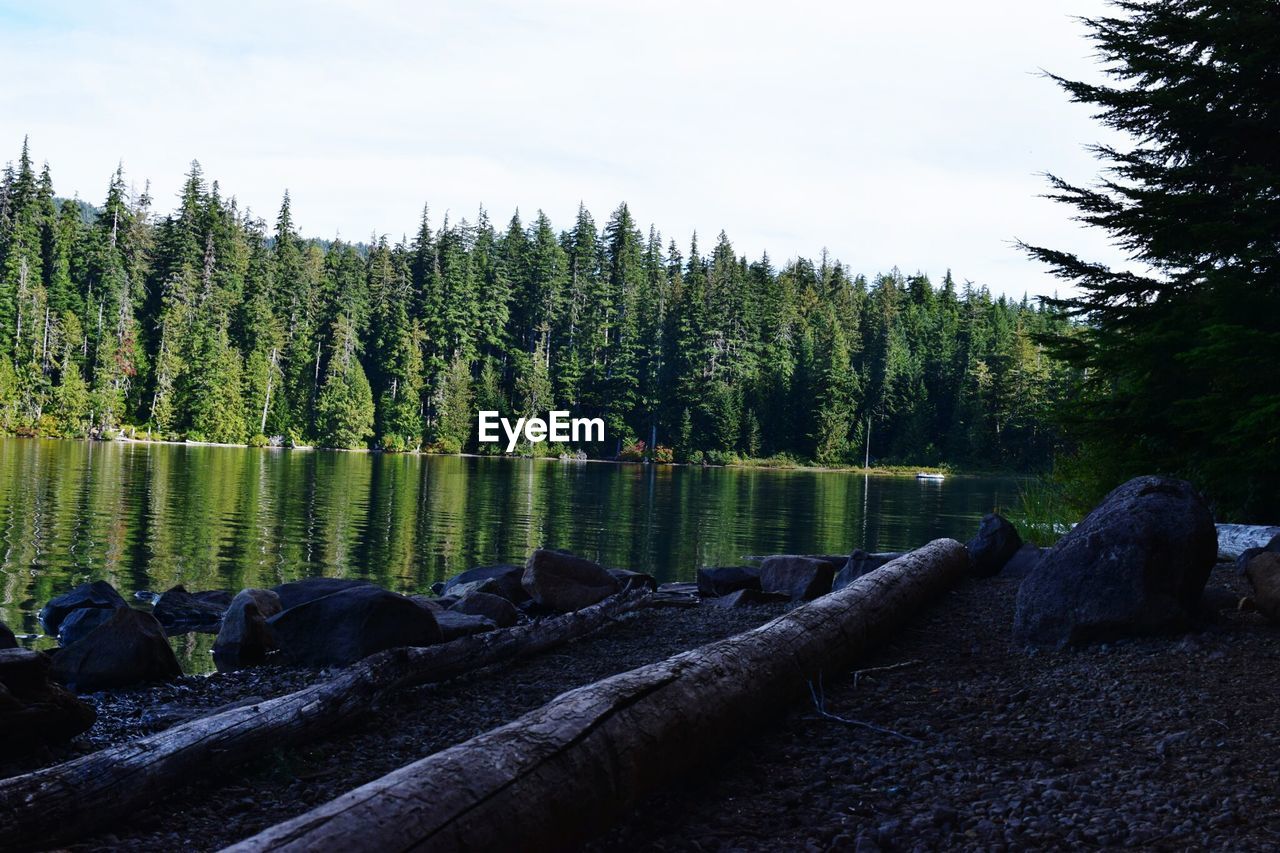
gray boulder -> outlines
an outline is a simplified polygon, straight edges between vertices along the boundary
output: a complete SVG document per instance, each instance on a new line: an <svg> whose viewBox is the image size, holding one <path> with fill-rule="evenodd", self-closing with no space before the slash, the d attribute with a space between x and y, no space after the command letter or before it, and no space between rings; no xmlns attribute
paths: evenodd
<svg viewBox="0 0 1280 853"><path fill-rule="evenodd" d="M845 588L855 580L881 567L902 554L894 552L878 553L869 553L859 549L854 551L833 579L832 591Z"/></svg>
<svg viewBox="0 0 1280 853"><path fill-rule="evenodd" d="M57 636L63 619L74 610L85 608L115 609L128 606L125 601L110 583L100 580L79 585L70 591L49 601L37 616L49 636Z"/></svg>
<svg viewBox="0 0 1280 853"><path fill-rule="evenodd" d="M51 662L48 656L40 652L16 648L0 649L0 754L6 758L50 744L64 742L89 729L96 720L96 712L93 706L81 701L50 679Z"/></svg>
<svg viewBox="0 0 1280 853"><path fill-rule="evenodd" d="M513 604L518 605L529 599L529 595L522 585L525 566L510 564L497 564L488 566L474 567L445 581L436 594L441 595L457 594L460 596L473 589L479 589L505 598ZM476 586L466 585L481 584Z"/></svg>
<svg viewBox="0 0 1280 853"><path fill-rule="evenodd" d="M514 626L519 618L519 613L511 602L500 596L482 592L473 592L465 596L449 607L449 611L489 619L497 627L504 628Z"/></svg>
<svg viewBox="0 0 1280 853"><path fill-rule="evenodd" d="M725 596L737 591L747 589L761 590L760 568L747 566L702 567L696 571L697 594L707 597Z"/></svg>
<svg viewBox="0 0 1280 853"><path fill-rule="evenodd" d="M441 632L442 641L446 642L463 637L495 630L497 626L493 621L482 616L466 614L451 610L433 614Z"/></svg>
<svg viewBox="0 0 1280 853"><path fill-rule="evenodd" d="M1199 599L1217 555L1217 536L1210 511L1201 496L1185 481L1155 476L1137 477L1114 490L1080 523L1047 552L1019 587L1013 636L1018 643L1053 647L1184 629L1195 618Z"/></svg>
<svg viewBox="0 0 1280 853"><path fill-rule="evenodd" d="M794 601L808 601L830 592L838 565L832 559L803 556L780 555L766 558L761 565L760 582L762 591L787 594ZM841 561L847 562L847 558L841 557Z"/></svg>
<svg viewBox="0 0 1280 853"><path fill-rule="evenodd" d="M179 677L182 673L163 628L151 614L125 607L113 609L111 618L68 647L59 650L54 657L51 678L77 693L85 693L169 680Z"/></svg>
<svg viewBox="0 0 1280 853"><path fill-rule="evenodd" d="M359 587L373 587L370 581L359 579L320 578L310 578L284 583L271 588L278 596L282 607L286 610L335 593Z"/></svg>
<svg viewBox="0 0 1280 853"><path fill-rule="evenodd" d="M15 634L2 622L0 622L0 650L19 648Z"/></svg>
<svg viewBox="0 0 1280 853"><path fill-rule="evenodd" d="M1280 622L1280 553L1267 550L1256 555L1250 560L1246 570L1246 575L1253 590L1253 600L1259 612L1269 620Z"/></svg>
<svg viewBox="0 0 1280 853"><path fill-rule="evenodd" d="M1032 543L1027 542L1022 545L1005 564L1001 571L1004 576L1012 578L1025 578L1035 567L1048 549L1039 547Z"/></svg>
<svg viewBox="0 0 1280 853"><path fill-rule="evenodd" d="M233 598L224 616L212 650L215 665L219 671L229 671L263 663L269 653L276 649L275 639L267 620L281 612L283 608L278 594L272 590L249 588L241 591Z"/></svg>
<svg viewBox="0 0 1280 853"><path fill-rule="evenodd" d="M284 610L267 621L275 640L286 659L295 664L316 667L350 664L385 649L406 646L427 646L441 642L441 630L432 613L409 598L371 585L353 586Z"/></svg>
<svg viewBox="0 0 1280 853"><path fill-rule="evenodd" d="M1265 546L1259 547L1253 547L1244 549L1236 559L1236 568L1241 574L1245 574L1249 563L1254 557L1260 554L1268 552L1275 553L1280 553L1280 534L1270 540Z"/></svg>
<svg viewBox="0 0 1280 853"><path fill-rule="evenodd" d="M982 519L977 535L966 544L970 559L970 574L975 577L984 578L996 576L1022 545L1022 540L1013 524L999 514L989 513Z"/></svg>
<svg viewBox="0 0 1280 853"><path fill-rule="evenodd" d="M567 553L539 548L529 557L522 578L522 586L535 603L561 613L575 611L597 603L620 591L620 584L609 572L595 562Z"/></svg>
<svg viewBox="0 0 1280 853"><path fill-rule="evenodd" d="M80 608L69 613L60 623L57 638L62 647L70 646L84 638L99 626L109 621L114 613L114 609L96 608Z"/></svg>
<svg viewBox="0 0 1280 853"><path fill-rule="evenodd" d="M153 609L152 613L170 636L193 631L216 633L219 629L220 622L232 599L230 592L218 590L190 593L180 584L168 590L160 596Z"/></svg>

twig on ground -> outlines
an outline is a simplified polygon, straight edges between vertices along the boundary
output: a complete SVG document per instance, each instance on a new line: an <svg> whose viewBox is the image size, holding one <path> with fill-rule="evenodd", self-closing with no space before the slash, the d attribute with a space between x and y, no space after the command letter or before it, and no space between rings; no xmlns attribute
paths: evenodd
<svg viewBox="0 0 1280 853"><path fill-rule="evenodd" d="M857 670L853 672L853 684L855 689L857 688L860 678L864 676L882 673L906 668L922 664L924 661L919 658L888 665Z"/></svg>
<svg viewBox="0 0 1280 853"><path fill-rule="evenodd" d="M820 717L847 725L862 728L901 739L916 744L924 743L919 739L900 732L863 721L850 719L828 712L825 707L825 693L822 686L822 678L820 674L817 688L811 680L808 684L814 706Z"/></svg>

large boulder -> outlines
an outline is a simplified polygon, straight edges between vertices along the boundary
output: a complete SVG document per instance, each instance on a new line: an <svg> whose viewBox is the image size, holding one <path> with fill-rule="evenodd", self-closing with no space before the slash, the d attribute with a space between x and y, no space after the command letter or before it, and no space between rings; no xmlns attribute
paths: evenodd
<svg viewBox="0 0 1280 853"><path fill-rule="evenodd" d="M1022 644L1054 647L1185 628L1195 616L1200 596L1217 557L1217 537L1210 511L1201 496L1185 481L1148 475L1131 480L1114 490L1083 520L1046 553L1019 587L1013 637Z"/></svg>
<svg viewBox="0 0 1280 853"><path fill-rule="evenodd" d="M843 589L849 585L855 580L881 567L902 554L894 552L878 553L870 553L858 549L853 552L833 579L832 591Z"/></svg>
<svg viewBox="0 0 1280 853"><path fill-rule="evenodd" d="M126 602L109 582L99 580L79 585L69 592L55 598L48 602L38 615L39 620L43 626L46 634L57 637L63 619L72 611L83 608L97 608L112 609L126 607Z"/></svg>
<svg viewBox="0 0 1280 853"><path fill-rule="evenodd" d="M466 614L451 610L446 610L433 615L439 627L442 642L447 642L463 637L495 630L497 626L493 621L482 616Z"/></svg>
<svg viewBox="0 0 1280 853"><path fill-rule="evenodd" d="M1244 549L1236 559L1236 568L1241 574L1245 574L1249 563L1257 555L1268 552L1275 553L1280 553L1280 534L1270 540L1266 545L1259 547L1253 547Z"/></svg>
<svg viewBox="0 0 1280 853"><path fill-rule="evenodd" d="M808 601L830 592L838 565L829 558L787 555L766 557L761 566L760 581L762 591L787 594L794 601Z"/></svg>
<svg viewBox="0 0 1280 853"><path fill-rule="evenodd" d="M219 671L229 671L263 663L269 653L276 649L275 639L267 620L284 610L278 594L272 590L247 588L239 592L232 600L224 616L212 649L215 665Z"/></svg>
<svg viewBox="0 0 1280 853"><path fill-rule="evenodd" d="M507 564L498 564L472 568L445 581L437 592L441 595L455 594L461 596L478 589L505 598L513 604L518 605L528 600L530 596L522 586L522 579L525 569L523 565Z"/></svg>
<svg viewBox="0 0 1280 853"><path fill-rule="evenodd" d="M57 638L62 647L70 646L83 639L96 628L110 620L114 613L114 609L97 608L80 608L69 613L60 623Z"/></svg>
<svg viewBox="0 0 1280 853"><path fill-rule="evenodd" d="M522 586L534 602L562 613L580 610L619 592L620 584L608 571L595 562L567 553L539 548L529 557L522 578Z"/></svg>
<svg viewBox="0 0 1280 853"><path fill-rule="evenodd" d="M504 628L514 626L519 618L519 613L511 602L500 596L482 592L472 592L459 600L447 609L452 612L483 617L490 620L498 627Z"/></svg>
<svg viewBox="0 0 1280 853"><path fill-rule="evenodd" d="M125 607L114 609L110 619L73 644L58 651L53 659L52 678L77 693L129 687L144 683L170 680L182 674L179 664L168 642L164 629L151 614Z"/></svg>
<svg viewBox="0 0 1280 853"><path fill-rule="evenodd" d="M999 514L989 513L982 519L977 535L966 544L970 559L970 574L975 577L984 578L996 576L1022 545L1022 540L1013 524Z"/></svg>
<svg viewBox="0 0 1280 853"><path fill-rule="evenodd" d="M697 593L705 597L721 597L744 589L761 590L759 567L741 566L702 567L696 572Z"/></svg>
<svg viewBox="0 0 1280 853"><path fill-rule="evenodd" d="M0 650L19 648L15 634L2 622L0 622Z"/></svg>
<svg viewBox="0 0 1280 853"><path fill-rule="evenodd" d="M90 728L96 719L96 710L49 679L51 663L47 654L24 649L0 649L0 756L8 757L16 753L27 752L39 746L66 741Z"/></svg>
<svg viewBox="0 0 1280 853"><path fill-rule="evenodd" d="M1005 564L1002 570L1003 576L1016 579L1025 577L1034 569L1048 549L1039 547L1032 543L1026 541Z"/></svg>
<svg viewBox="0 0 1280 853"><path fill-rule="evenodd" d="M219 630L220 622L232 599L230 592L219 590L192 593L187 591L183 585L179 584L168 590L160 596L153 609L152 613L170 635L195 631L215 633Z"/></svg>
<svg viewBox="0 0 1280 853"><path fill-rule="evenodd" d="M1267 550L1256 555L1250 560L1246 569L1246 575L1254 591L1253 600L1259 612L1269 620L1280 622L1280 553Z"/></svg>
<svg viewBox="0 0 1280 853"><path fill-rule="evenodd" d="M287 609L267 621L276 642L287 660L298 665L317 667L349 664L385 649L406 646L426 646L441 642L441 631L432 612L405 596L366 584L353 586Z"/></svg>
<svg viewBox="0 0 1280 853"><path fill-rule="evenodd" d="M271 588L279 598L283 610L287 610L334 593L360 587L374 587L371 582L361 579L320 578L308 578L281 584Z"/></svg>

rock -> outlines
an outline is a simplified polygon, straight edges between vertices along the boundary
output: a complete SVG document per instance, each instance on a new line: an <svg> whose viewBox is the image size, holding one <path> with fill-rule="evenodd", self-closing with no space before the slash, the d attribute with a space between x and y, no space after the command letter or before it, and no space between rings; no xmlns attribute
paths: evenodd
<svg viewBox="0 0 1280 853"><path fill-rule="evenodd" d="M417 604L425 608L434 614L445 611L449 608L444 606L437 597L416 594L407 596Z"/></svg>
<svg viewBox="0 0 1280 853"><path fill-rule="evenodd" d="M742 566L727 566L701 568L697 570L697 594L709 597L724 596L743 589L760 589L760 569L756 567Z"/></svg>
<svg viewBox="0 0 1280 853"><path fill-rule="evenodd" d="M276 649L275 639L267 620L281 612L283 608L279 595L272 590L249 588L239 592L228 606L212 650L215 665L219 671L228 671L263 663L269 653Z"/></svg>
<svg viewBox="0 0 1280 853"><path fill-rule="evenodd" d="M647 588L651 591L657 591L658 584L655 578L648 574L623 569L609 568L608 572L620 585L622 590L627 590Z"/></svg>
<svg viewBox="0 0 1280 853"><path fill-rule="evenodd" d="M971 561L970 575L981 578L995 577L1022 546L1022 540L1013 524L999 514L989 513L982 519L977 535L966 545Z"/></svg>
<svg viewBox="0 0 1280 853"><path fill-rule="evenodd" d="M498 564L472 568L446 581L438 594L443 595L457 592L456 587L481 581L494 581L494 586L483 590L500 596L517 605L529 599L529 595L522 585L522 578L525 570L525 566L510 564ZM465 594L465 590L457 594Z"/></svg>
<svg viewBox="0 0 1280 853"><path fill-rule="evenodd" d="M6 624L0 621L0 650L19 648L15 634L10 630Z"/></svg>
<svg viewBox="0 0 1280 853"><path fill-rule="evenodd" d="M1249 561L1246 571L1246 576L1254 591L1253 600L1259 612L1269 620L1280 622L1280 553L1264 551L1255 556Z"/></svg>
<svg viewBox="0 0 1280 853"><path fill-rule="evenodd" d="M39 620L43 626L46 634L57 637L62 620L73 610L84 608L100 608L113 609L127 606L125 601L109 582L99 580L79 585L69 592L55 598L48 602L38 615Z"/></svg>
<svg viewBox="0 0 1280 853"><path fill-rule="evenodd" d="M1013 578L1024 578L1034 569L1048 549L1039 547L1028 542L1022 545L1005 564L1001 571L1005 576Z"/></svg>
<svg viewBox="0 0 1280 853"><path fill-rule="evenodd" d="M443 643L462 637L491 631L497 628L496 623L482 616L465 614L452 610L447 610L433 615L439 627ZM515 607L508 602L509 606Z"/></svg>
<svg viewBox="0 0 1280 853"><path fill-rule="evenodd" d="M503 597L483 592L474 592L465 596L451 606L448 611L483 617L493 622L495 626L504 628L514 626L519 618L518 612L513 604Z"/></svg>
<svg viewBox="0 0 1280 853"><path fill-rule="evenodd" d="M852 555L846 559L845 564L835 576L832 586L832 591L842 589L850 584L856 579L877 569L900 556L900 553L869 553L859 549L854 551Z"/></svg>
<svg viewBox="0 0 1280 853"><path fill-rule="evenodd" d="M740 589L725 596L706 598L704 602L705 606L712 606L729 609L766 604L772 604L791 601L790 595L781 593L766 592L756 589Z"/></svg>
<svg viewBox="0 0 1280 853"><path fill-rule="evenodd" d="M142 683L172 680L183 673L169 644L163 628L152 614L126 607L114 609L110 619L73 644L58 651L53 661L52 678L77 693L83 693L134 686Z"/></svg>
<svg viewBox="0 0 1280 853"><path fill-rule="evenodd" d="M660 593L666 593L684 595L695 595L699 593L699 587L697 583L691 582L667 582L659 585L656 591Z"/></svg>
<svg viewBox="0 0 1280 853"><path fill-rule="evenodd" d="M96 720L96 712L93 706L78 699L49 678L51 662L46 654L25 649L0 649L0 756L7 758L43 745L66 741L89 729Z"/></svg>
<svg viewBox="0 0 1280 853"><path fill-rule="evenodd" d="M574 611L587 607L617 593L620 588L618 581L597 563L571 554L539 548L529 556L522 578L522 586L533 601L562 613Z"/></svg>
<svg viewBox="0 0 1280 853"><path fill-rule="evenodd" d="M358 579L322 578L309 578L281 584L271 588L279 597L282 609L286 610L334 593L358 587L373 586L369 581Z"/></svg>
<svg viewBox="0 0 1280 853"><path fill-rule="evenodd" d="M70 646L84 638L99 626L110 621L115 609L99 608L81 608L72 611L63 619L59 627L57 638L62 647Z"/></svg>
<svg viewBox="0 0 1280 853"><path fill-rule="evenodd" d="M831 591L837 565L827 560L812 557L780 555L766 558L761 566L760 581L762 591L788 594L793 601L809 601Z"/></svg>
<svg viewBox="0 0 1280 853"><path fill-rule="evenodd" d="M1148 475L1131 480L1114 490L1082 521L1045 554L1019 587L1013 636L1019 644L1058 647L1131 635L1184 629L1194 616L1200 597L1217 555L1217 538L1211 514L1200 495L1185 481Z"/></svg>
<svg viewBox="0 0 1280 853"><path fill-rule="evenodd" d="M290 662L301 665L317 667L349 664L382 650L402 646L426 646L441 642L441 631L432 613L407 597L367 584L349 586L331 594L289 608L267 620L278 647Z"/></svg>
<svg viewBox="0 0 1280 853"><path fill-rule="evenodd" d="M1245 548L1237 558L1235 565L1240 574L1245 574L1249 563L1254 557L1262 553L1270 552L1273 553L1280 553L1280 534L1270 540L1265 546L1258 547Z"/></svg>
<svg viewBox="0 0 1280 853"><path fill-rule="evenodd" d="M217 633L221 620L232 599L229 593L218 590L191 594L180 584L163 593L155 605L152 613L170 635L196 631Z"/></svg>

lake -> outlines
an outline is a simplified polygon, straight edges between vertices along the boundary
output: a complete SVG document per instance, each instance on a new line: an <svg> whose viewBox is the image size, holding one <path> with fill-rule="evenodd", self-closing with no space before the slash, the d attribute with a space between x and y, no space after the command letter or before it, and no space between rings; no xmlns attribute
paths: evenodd
<svg viewBox="0 0 1280 853"><path fill-rule="evenodd" d="M109 579L127 599L135 589L163 590L180 582L191 590L271 585L305 576L364 577L401 592L426 592L432 583L475 565L522 560L537 546L561 547L610 565L650 572L663 580L690 580L698 566L738 563L743 555L773 553L846 553L853 549L905 550L942 535L967 540L986 511L1011 504L1018 493L1015 479L952 477L942 483L834 472L624 465L496 458L403 455L26 439L0 439L0 618L17 633L40 633L35 614L48 599L87 579ZM182 656L196 670L208 668L192 661L193 645Z"/></svg>

